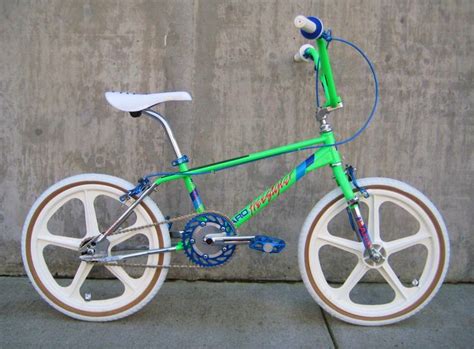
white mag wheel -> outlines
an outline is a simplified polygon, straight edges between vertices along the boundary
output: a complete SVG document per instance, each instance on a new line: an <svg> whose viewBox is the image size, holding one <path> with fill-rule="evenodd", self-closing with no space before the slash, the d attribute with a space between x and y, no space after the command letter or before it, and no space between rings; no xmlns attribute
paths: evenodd
<svg viewBox="0 0 474 349"><path fill-rule="evenodd" d="M119 197L135 186L130 183L112 176L96 174L85 174L67 178L52 186L37 199L30 211L23 227L22 244L22 254L24 266L32 283L41 296L53 307L63 313L77 319L92 321L109 321L127 316L139 310L153 298L165 280L167 269L159 268L137 268L118 266L101 266L79 260L78 246L84 238L94 236L108 227L127 208L120 204ZM127 250L170 247L169 233L166 224L121 234L112 235L107 238L110 242L109 253L122 253ZM135 227L158 222L164 219L158 208L150 198L146 198L126 221L125 226ZM143 257L139 261L132 259L136 263L167 265L170 259L169 254L157 254ZM74 275L72 279L63 276Z"/></svg>
<svg viewBox="0 0 474 349"><path fill-rule="evenodd" d="M350 323L370 326L390 324L408 318L425 306L437 292L443 281L448 268L449 256L449 242L446 227L440 214L433 204L419 191L402 182L384 178L359 179L359 183L367 189L370 195L368 199L360 197L361 210L374 246L383 254L384 260L379 263L373 263L364 252L363 244L358 240L349 222L345 201L339 188L329 193L312 209L303 226L299 244L299 267L305 285L312 296L321 307L333 316Z"/></svg>

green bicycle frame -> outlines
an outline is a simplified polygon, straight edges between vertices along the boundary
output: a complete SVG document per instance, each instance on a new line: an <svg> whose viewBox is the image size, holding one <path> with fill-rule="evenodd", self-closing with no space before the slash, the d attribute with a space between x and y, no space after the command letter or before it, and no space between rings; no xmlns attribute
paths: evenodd
<svg viewBox="0 0 474 349"><path fill-rule="evenodd" d="M212 172L239 165L299 150L316 145L322 145L323 147L319 149L290 172L284 176L277 182L258 196L244 208L235 214L232 219L235 226L238 227L254 216L280 195L292 186L305 175L310 172L324 166L330 165L332 169L337 183L342 190L347 200L350 200L354 198L352 187L342 167L341 157L336 147L330 145L335 143L334 133L331 131L322 134L320 137L286 145L260 152L254 153L237 158L195 168L188 169L186 163L180 164L180 171L184 173L175 174L158 178L155 182L156 186L167 182L176 180L183 179L193 202L196 212L203 212L205 207L200 198L191 176L203 173Z"/></svg>
<svg viewBox="0 0 474 349"><path fill-rule="evenodd" d="M321 132L320 137L298 142L275 148L195 168L189 169L186 163L180 163L179 168L180 173L160 177L155 182L155 186L182 178L191 197L195 210L199 213L205 211L205 207L198 193L196 186L193 181L192 176L216 171L283 154L300 150L314 146L321 146L318 150L272 186L263 192L242 209L233 215L232 220L235 226L239 227L262 210L282 193L287 190L308 173L322 167L329 165L332 169L337 184L348 201L353 200L355 196L352 186L347 177L342 166L341 157L335 145L336 141L332 131ZM336 108L341 103L341 99L337 94L330 63L326 41L318 38L317 43L318 50L311 48L307 52L320 70L320 79L324 89L326 98L325 106Z"/></svg>

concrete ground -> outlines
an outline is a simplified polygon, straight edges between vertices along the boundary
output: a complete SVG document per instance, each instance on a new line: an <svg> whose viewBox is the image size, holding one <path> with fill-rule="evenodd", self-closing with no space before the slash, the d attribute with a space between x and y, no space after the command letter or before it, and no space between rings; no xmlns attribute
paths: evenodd
<svg viewBox="0 0 474 349"><path fill-rule="evenodd" d="M474 284L444 285L431 304L420 313L405 321L394 325L374 328L352 326L339 321L322 312L309 295L302 283L230 283L169 281L165 283L155 299L137 314L119 321L108 323L90 323L77 321L64 316L50 307L40 299L26 278L2 277L0 281L0 348L46 347L51 348L59 347L104 348L114 347L225 348L309 347L314 348L392 348L399 347L472 348L474 341Z"/></svg>

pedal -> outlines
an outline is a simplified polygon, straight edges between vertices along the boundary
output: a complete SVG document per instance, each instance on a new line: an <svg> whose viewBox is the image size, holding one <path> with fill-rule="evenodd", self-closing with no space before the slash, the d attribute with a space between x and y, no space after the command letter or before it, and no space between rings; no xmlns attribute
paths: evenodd
<svg viewBox="0 0 474 349"><path fill-rule="evenodd" d="M257 235L249 244L249 248L266 253L279 253L285 248L286 244L284 240L268 236L262 235Z"/></svg>

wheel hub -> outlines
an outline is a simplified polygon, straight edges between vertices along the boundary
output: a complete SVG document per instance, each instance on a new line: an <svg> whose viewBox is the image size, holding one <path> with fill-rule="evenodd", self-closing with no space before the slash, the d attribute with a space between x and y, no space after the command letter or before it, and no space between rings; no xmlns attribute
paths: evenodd
<svg viewBox="0 0 474 349"><path fill-rule="evenodd" d="M108 255L108 251L110 244L109 240L106 238L97 243L93 242L82 252L79 258L82 260L86 260L90 259L106 257ZM91 238L87 238L81 242L81 246L80 247L86 246L93 238L92 236Z"/></svg>
<svg viewBox="0 0 474 349"><path fill-rule="evenodd" d="M366 265L371 268L378 268L385 263L387 256L386 252L382 245L377 244L373 244L372 247L372 251L366 250L364 252L363 256L363 260Z"/></svg>

